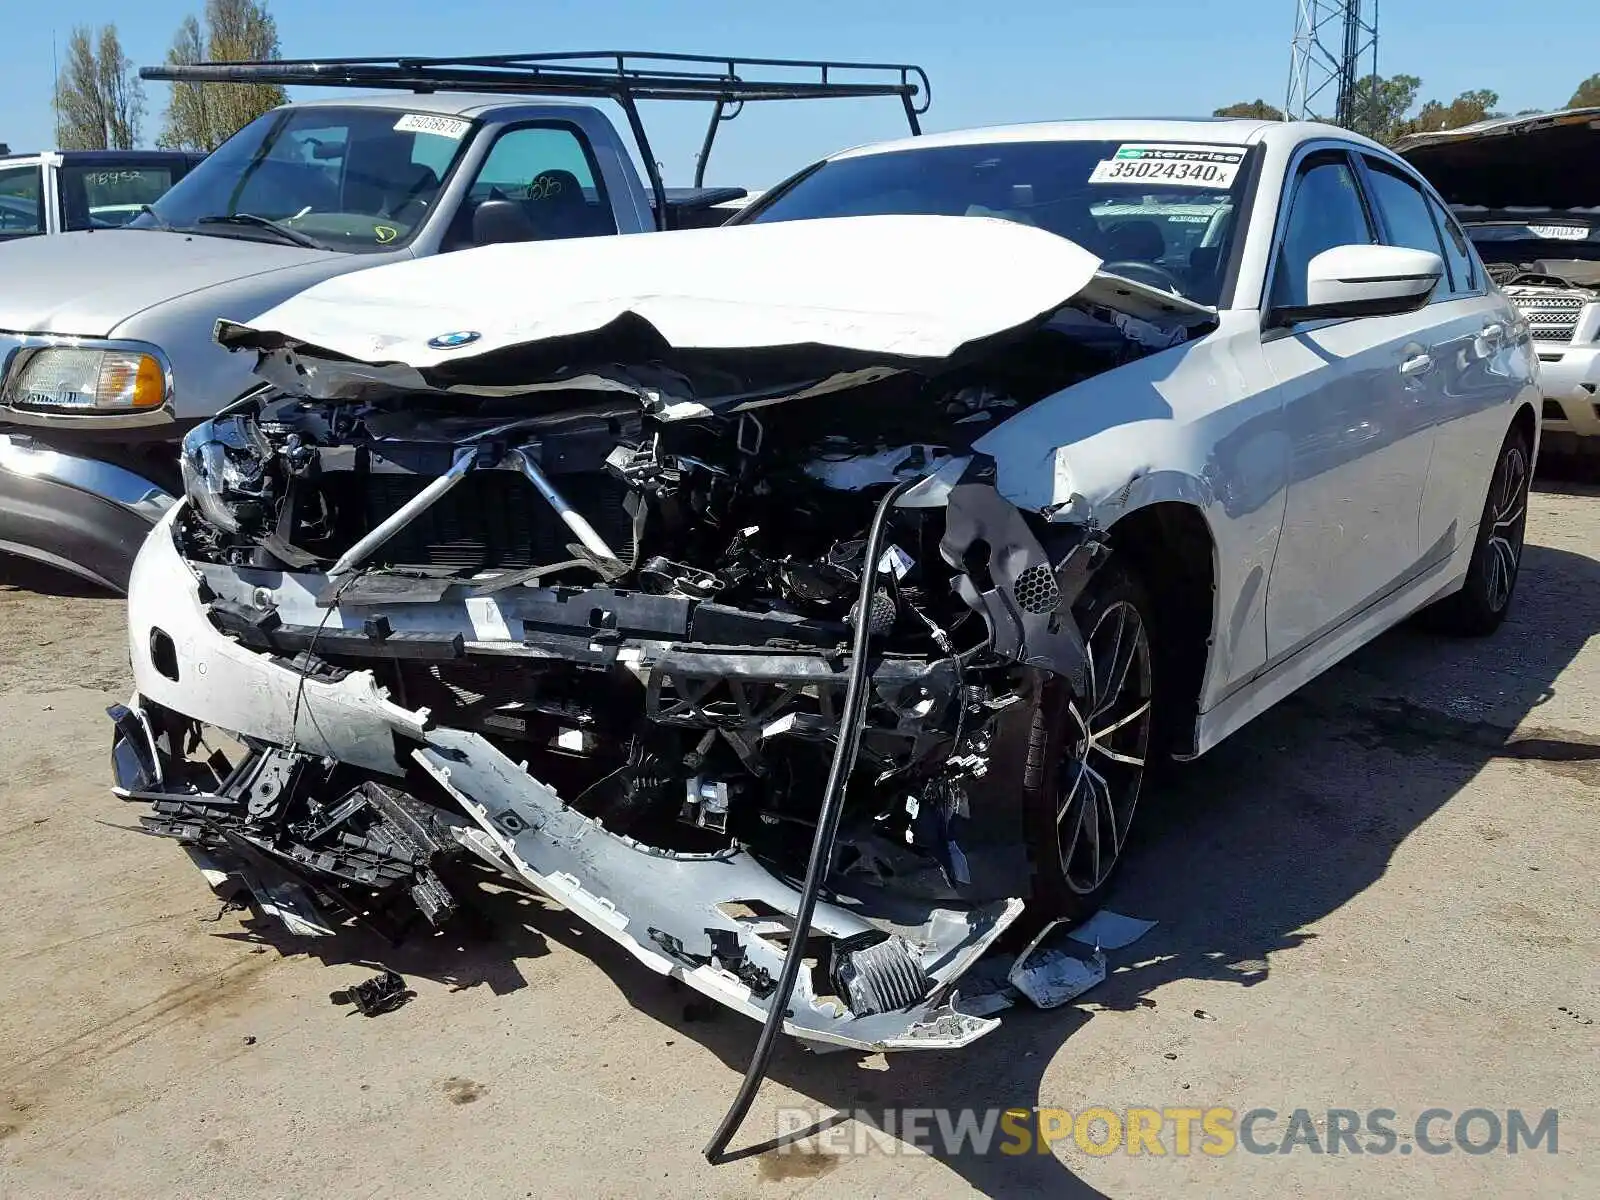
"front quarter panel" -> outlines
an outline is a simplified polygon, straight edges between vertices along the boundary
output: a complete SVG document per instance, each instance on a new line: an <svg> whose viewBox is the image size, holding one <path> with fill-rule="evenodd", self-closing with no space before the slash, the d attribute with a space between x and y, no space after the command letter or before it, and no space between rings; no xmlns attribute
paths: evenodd
<svg viewBox="0 0 1600 1200"><path fill-rule="evenodd" d="M1176 502L1199 510L1214 541L1214 640L1201 697L1202 712L1231 686L1260 669L1265 661L1265 599L1285 507L1289 452L1277 388L1264 363L1255 312L1222 312L1218 328L1205 337L1103 373L1043 399L987 435L975 447L996 459L999 491L1024 511L1047 512L1081 495L1096 523L1113 531L1117 522L1154 503ZM1079 520L1081 506L1061 510Z"/></svg>

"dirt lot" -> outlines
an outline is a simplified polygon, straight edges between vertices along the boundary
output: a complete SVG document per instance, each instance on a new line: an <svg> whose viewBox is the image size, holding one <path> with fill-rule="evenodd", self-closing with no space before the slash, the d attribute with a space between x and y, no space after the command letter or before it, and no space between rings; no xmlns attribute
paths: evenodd
<svg viewBox="0 0 1600 1200"><path fill-rule="evenodd" d="M1142 841L1113 906L1160 922L1082 1002L1051 1013L1014 1010L1000 1030L962 1055L812 1056L785 1045L738 1146L773 1139L785 1105L825 1118L836 1110L1126 1106L1276 1109L1256 1140L1276 1143L1292 1110L1307 1109L1322 1140L1329 1108L1398 1112L1395 1154L1187 1154L1087 1156L1068 1137L1047 1154L914 1153L887 1137L870 1153L836 1157L852 1133L811 1152L754 1155L711 1170L698 1151L737 1085L756 1027L732 1015L711 1016L558 909L510 891L484 895L493 941L435 938L386 955L419 993L409 1007L370 1021L329 1003L328 993L367 976L378 944L284 954L237 912L224 915L176 846L118 830L135 816L107 793L107 704L129 691L119 605L11 566L0 594L0 1196L782 1195L797 1194L1166 1194L1199 1186L1214 1194L1600 1195L1600 892L1595 876L1600 764L1600 489L1591 482L1546 482L1533 498L1524 573L1511 623L1489 642L1450 643L1407 629L1388 635L1196 764L1142 812ZM1559 1152L1413 1154L1412 1120L1426 1108L1559 1111Z"/></svg>

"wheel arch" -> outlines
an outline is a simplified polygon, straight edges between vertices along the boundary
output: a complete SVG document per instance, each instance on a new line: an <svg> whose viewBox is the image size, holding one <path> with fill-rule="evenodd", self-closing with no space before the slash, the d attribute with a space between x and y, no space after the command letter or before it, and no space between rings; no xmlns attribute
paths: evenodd
<svg viewBox="0 0 1600 1200"><path fill-rule="evenodd" d="M1169 675L1167 689L1170 699L1157 732L1163 752L1185 756L1193 753L1196 724L1215 637L1218 570L1216 539L1201 507L1182 500L1160 500L1125 512L1105 531L1113 554L1130 561L1148 591L1154 608L1159 669Z"/></svg>

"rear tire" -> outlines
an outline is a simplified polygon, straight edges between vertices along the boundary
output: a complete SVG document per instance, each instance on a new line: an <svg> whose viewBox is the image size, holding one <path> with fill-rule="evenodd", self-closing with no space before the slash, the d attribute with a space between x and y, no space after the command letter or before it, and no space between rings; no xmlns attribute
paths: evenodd
<svg viewBox="0 0 1600 1200"><path fill-rule="evenodd" d="M1519 573L1525 534L1527 502L1531 473L1531 447L1524 431L1514 427L1508 434L1496 458L1469 568L1462 589L1434 605L1427 615L1429 624L1442 632L1460 636L1485 636L1497 630L1507 615Z"/></svg>
<svg viewBox="0 0 1600 1200"><path fill-rule="evenodd" d="M1054 917L1080 921L1097 910L1120 864L1141 791L1146 762L1154 747L1158 700L1155 616L1145 587L1134 572L1114 558L1097 573L1072 610L1090 653L1091 679L1086 695L1076 695L1063 679L1052 677L1041 689L1032 720L1023 779L1023 812L1033 871L1033 888L1026 925L1035 930Z"/></svg>

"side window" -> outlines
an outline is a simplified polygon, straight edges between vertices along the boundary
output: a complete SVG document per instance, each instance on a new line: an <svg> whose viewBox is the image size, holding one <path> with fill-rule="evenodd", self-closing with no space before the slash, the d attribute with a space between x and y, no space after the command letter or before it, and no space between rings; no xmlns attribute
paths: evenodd
<svg viewBox="0 0 1600 1200"><path fill-rule="evenodd" d="M1436 253L1444 259L1445 253L1426 198L1416 185L1369 156L1366 160L1372 186L1374 202L1381 213L1387 231L1386 244ZM1435 298L1449 291L1449 282L1442 279L1434 294Z"/></svg>
<svg viewBox="0 0 1600 1200"><path fill-rule="evenodd" d="M38 164L24 167L0 168L0 240L43 233L44 217L42 198L42 172Z"/></svg>
<svg viewBox="0 0 1600 1200"><path fill-rule="evenodd" d="M1470 243L1456 220L1435 200L1429 196L1429 206L1436 222L1444 236L1445 255L1455 294L1473 294L1480 290L1479 272Z"/></svg>
<svg viewBox="0 0 1600 1200"><path fill-rule="evenodd" d="M464 214L489 201L509 202L510 208L497 204L497 240L548 240L614 234L617 230L603 183L599 181L585 141L574 128L554 126L528 126L501 133L482 164L470 188ZM461 241L473 245L477 240L468 228Z"/></svg>
<svg viewBox="0 0 1600 1200"><path fill-rule="evenodd" d="M1272 307L1305 305L1307 274L1310 260L1324 251L1342 245L1373 243L1374 238L1352 167L1342 154L1308 157L1297 177L1274 268L1271 298Z"/></svg>

